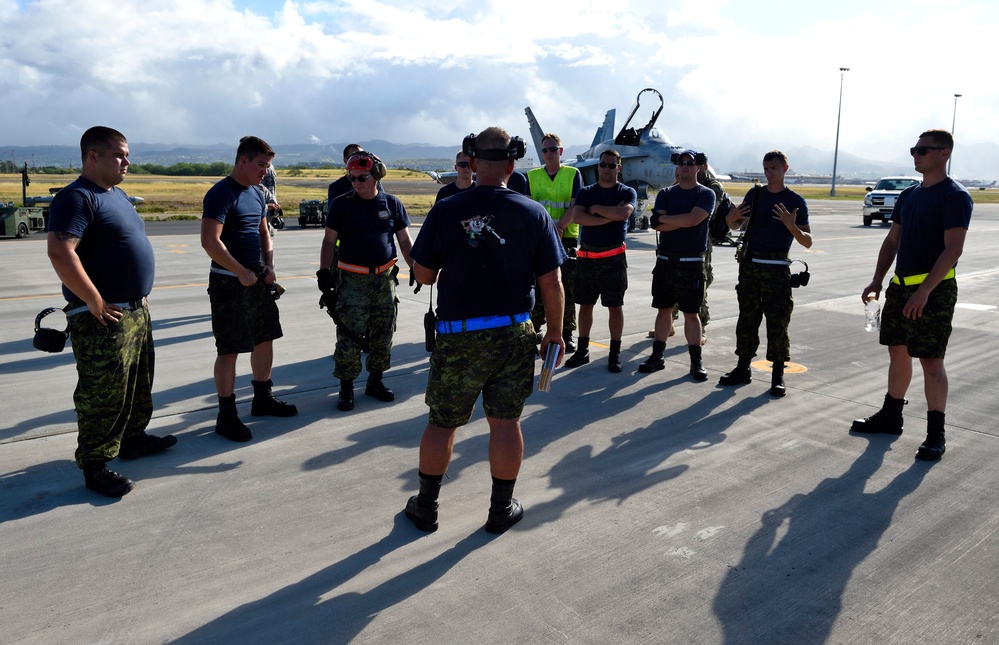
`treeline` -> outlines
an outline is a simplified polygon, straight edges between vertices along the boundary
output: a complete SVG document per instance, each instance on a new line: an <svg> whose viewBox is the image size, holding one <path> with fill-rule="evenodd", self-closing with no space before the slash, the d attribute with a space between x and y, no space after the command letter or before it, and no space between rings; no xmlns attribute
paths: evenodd
<svg viewBox="0 0 999 645"><path fill-rule="evenodd" d="M232 164L224 162L202 163L183 162L166 166L158 164L140 164L134 163L129 166L129 173L140 175L190 176L220 177L229 175L233 168ZM70 167L46 166L28 167L28 175L65 174L78 174L81 169ZM0 161L0 174L9 174L20 173L24 166L17 166L9 161Z"/></svg>
<svg viewBox="0 0 999 645"><path fill-rule="evenodd" d="M220 177L229 175L233 169L233 165L225 162L202 163L182 162L167 166L156 164L133 164L129 166L129 174L144 174L170 176L197 176Z"/></svg>

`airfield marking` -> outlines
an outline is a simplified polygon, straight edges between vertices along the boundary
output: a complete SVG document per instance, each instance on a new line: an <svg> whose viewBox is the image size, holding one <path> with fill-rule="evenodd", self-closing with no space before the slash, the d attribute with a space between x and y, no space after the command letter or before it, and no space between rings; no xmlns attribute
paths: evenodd
<svg viewBox="0 0 999 645"><path fill-rule="evenodd" d="M807 367L793 362L786 362L784 373L787 374L797 374L807 372ZM773 367L773 363L766 360L759 360L751 363L751 366L756 368L762 371L771 372Z"/></svg>

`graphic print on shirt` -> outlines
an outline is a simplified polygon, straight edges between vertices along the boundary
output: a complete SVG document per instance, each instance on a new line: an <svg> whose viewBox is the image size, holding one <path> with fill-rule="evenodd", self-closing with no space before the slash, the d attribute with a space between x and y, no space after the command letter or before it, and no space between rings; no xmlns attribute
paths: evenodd
<svg viewBox="0 0 999 645"><path fill-rule="evenodd" d="M479 238L483 237L486 233L493 235L503 246L507 241L499 235L488 223L495 216L489 215L477 215L469 219L460 221L465 231L467 240L472 247L477 247L479 244Z"/></svg>

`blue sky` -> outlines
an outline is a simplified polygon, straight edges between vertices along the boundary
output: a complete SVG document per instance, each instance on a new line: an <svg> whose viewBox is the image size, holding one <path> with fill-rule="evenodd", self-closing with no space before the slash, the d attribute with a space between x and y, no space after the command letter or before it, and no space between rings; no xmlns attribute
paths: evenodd
<svg viewBox="0 0 999 645"><path fill-rule="evenodd" d="M259 0L146 0L141 3L63 0L0 0L0 88L6 98L0 145L75 144L84 129L98 122L119 128L134 142L187 144L231 142L252 131L275 144L383 139L399 143L457 144L466 133L494 124L527 137L524 108L530 104L542 126L570 144L588 144L607 109L618 108L618 125L640 89L655 86L667 100L659 125L672 140L716 152L752 145L764 149L803 146L833 150L841 67L850 67L844 79L840 152L873 159L901 158L923 128L950 127L957 92L957 146L999 141L999 87L992 82L994 25L999 23L999 3L976 0L852 2L603 0L570 2L393 0L282 2Z"/></svg>

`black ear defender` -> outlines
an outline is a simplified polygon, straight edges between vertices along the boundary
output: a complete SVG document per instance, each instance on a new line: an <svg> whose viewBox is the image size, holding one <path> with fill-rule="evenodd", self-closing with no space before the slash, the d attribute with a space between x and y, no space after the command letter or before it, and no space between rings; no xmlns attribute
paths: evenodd
<svg viewBox="0 0 999 645"><path fill-rule="evenodd" d="M462 153L471 157L483 160L494 161L515 160L523 158L526 153L526 146L522 138L516 136L511 138L510 145L505 149L487 149L477 150L476 145L476 135L473 133L465 137L462 144Z"/></svg>
<svg viewBox="0 0 999 645"><path fill-rule="evenodd" d="M807 263L803 260L793 260L792 263L798 262L804 265L804 270L790 276L790 284L792 288L797 288L807 286L810 279L810 275Z"/></svg>
<svg viewBox="0 0 999 645"><path fill-rule="evenodd" d="M37 315L34 326L35 332L33 340L33 346L37 349L45 352L54 353L62 352L69 336L69 326L63 331L55 329L41 327L41 322L44 317L59 310L55 308L46 308Z"/></svg>

